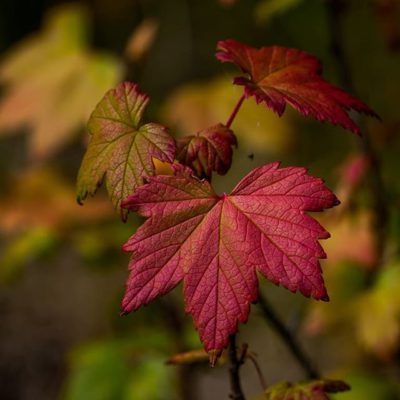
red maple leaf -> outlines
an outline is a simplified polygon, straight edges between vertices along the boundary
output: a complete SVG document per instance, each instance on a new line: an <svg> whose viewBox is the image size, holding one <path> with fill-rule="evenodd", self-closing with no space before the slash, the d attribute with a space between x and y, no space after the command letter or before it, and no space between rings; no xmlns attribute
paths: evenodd
<svg viewBox="0 0 400 400"><path fill-rule="evenodd" d="M223 175L229 170L232 160L232 146L237 144L236 138L231 130L222 124L219 124L205 129L197 133L196 135L186 136L177 140L177 153L176 157L179 161L193 169L199 177L211 177L212 171L216 171L218 174Z"/></svg>
<svg viewBox="0 0 400 400"><path fill-rule="evenodd" d="M279 163L272 163L256 169L242 179L230 195L217 196L209 182L199 180L186 174L175 176L157 176L148 178L148 183L138 188L133 195L123 202L123 206L148 218L123 247L124 251L133 252L129 266L130 272L122 305L123 314L134 310L171 290L183 279L186 311L192 315L206 349L213 359L228 343L228 336L236 332L238 322L245 322L248 318L250 303L257 300L258 284L256 272L259 272L272 282L316 299L328 300L318 259L326 256L317 239L329 238L329 233L304 211L320 211L338 204L336 197L324 184L322 180L308 175L305 169L297 167L279 168Z"/></svg>
<svg viewBox="0 0 400 400"><path fill-rule="evenodd" d="M361 101L321 78L322 67L317 58L299 50L275 46L271 47L253 48L231 39L218 42L217 47L218 52L216 56L221 62L231 62L238 66L249 77L238 77L233 80L235 84L245 86L245 97L254 96L258 103L263 102L279 115L283 114L287 103L306 116L313 115L317 120L326 121L341 126L358 134L360 133L360 129L348 115L349 111L354 110L372 116L378 117L374 111Z"/></svg>

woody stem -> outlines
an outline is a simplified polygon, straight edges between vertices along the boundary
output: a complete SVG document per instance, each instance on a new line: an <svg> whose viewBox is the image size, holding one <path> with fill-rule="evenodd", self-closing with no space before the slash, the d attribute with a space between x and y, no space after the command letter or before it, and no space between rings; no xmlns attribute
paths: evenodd
<svg viewBox="0 0 400 400"><path fill-rule="evenodd" d="M243 362L243 360L238 359L237 353L236 340L236 335L230 335L229 341L230 339L228 353L229 351L229 359L230 365L229 370L231 391L230 398L234 400L245 400L245 399L241 385L239 370Z"/></svg>
<svg viewBox="0 0 400 400"><path fill-rule="evenodd" d="M263 297L260 292L258 302L266 321L275 331L280 337L286 345L294 357L302 367L307 376L308 379L318 379L320 375L313 365L312 363L301 347L296 338L285 325L276 314L273 308L268 302L264 296Z"/></svg>

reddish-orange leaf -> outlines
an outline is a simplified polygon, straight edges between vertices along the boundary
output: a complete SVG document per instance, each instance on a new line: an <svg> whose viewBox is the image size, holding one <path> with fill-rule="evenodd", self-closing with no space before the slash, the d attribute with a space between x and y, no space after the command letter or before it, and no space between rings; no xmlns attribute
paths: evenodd
<svg viewBox="0 0 400 400"><path fill-rule="evenodd" d="M311 115L318 120L327 121L333 124L339 125L356 133L360 134L360 129L350 117L348 113L352 110L372 116L378 117L376 113L364 103L321 78L321 65L317 58L299 50L275 46L271 47L253 48L231 39L218 42L217 48L219 52L215 55L221 62L231 62L238 66L248 77L235 77L234 84L243 85L247 97L254 96L258 103L263 102L279 115L283 115L287 103L306 116Z"/></svg>

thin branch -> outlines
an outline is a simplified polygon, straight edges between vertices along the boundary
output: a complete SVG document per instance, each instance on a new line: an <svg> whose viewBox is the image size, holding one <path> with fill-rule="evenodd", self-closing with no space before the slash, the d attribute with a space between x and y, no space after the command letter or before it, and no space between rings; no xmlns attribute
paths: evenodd
<svg viewBox="0 0 400 400"><path fill-rule="evenodd" d="M372 144L367 130L363 129L362 139L360 142L360 151L366 156L370 163L369 173L367 177L370 195L373 202L373 208L375 216L374 227L376 234L376 242L377 260L370 274L369 279L372 282L376 273L383 261L387 238L389 217L389 213L386 201L384 183L382 178L380 162L377 154ZM342 25L344 12L346 6L344 0L326 0L328 21L330 30L332 52L335 57L340 80L342 86L353 94L356 92L352 83L351 74L351 69L348 64L343 45Z"/></svg>
<svg viewBox="0 0 400 400"><path fill-rule="evenodd" d="M237 356L236 339L236 335L230 335L229 354L229 359L230 365L229 370L231 391L230 398L234 400L245 400L245 399L241 385L240 377L239 372L240 368L243 363L243 360L239 360Z"/></svg>
<svg viewBox="0 0 400 400"><path fill-rule="evenodd" d="M285 343L288 348L304 370L306 374L308 379L316 379L320 378L320 374L319 374L306 354L305 354L297 340L276 314L272 307L268 302L265 297L260 294L259 296L258 303L264 315L265 319L276 332Z"/></svg>
<svg viewBox="0 0 400 400"><path fill-rule="evenodd" d="M247 353L247 358L250 359L253 364L253 365L255 368L261 385L263 390L266 391L267 389L267 385L266 381L259 364L255 356L250 352Z"/></svg>
<svg viewBox="0 0 400 400"><path fill-rule="evenodd" d="M226 124L226 128L230 128L237 114L240 109L242 104L245 99L245 95L243 94L240 98L232 112Z"/></svg>

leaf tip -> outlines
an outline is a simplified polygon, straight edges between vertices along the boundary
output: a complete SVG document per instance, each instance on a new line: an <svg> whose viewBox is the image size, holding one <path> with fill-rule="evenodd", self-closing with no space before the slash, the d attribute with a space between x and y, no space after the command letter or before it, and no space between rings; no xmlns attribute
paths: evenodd
<svg viewBox="0 0 400 400"><path fill-rule="evenodd" d="M334 200L333 201L333 207L337 206L341 204L341 201L335 196Z"/></svg>
<svg viewBox="0 0 400 400"><path fill-rule="evenodd" d="M122 251L127 252L131 252L131 249L129 247L129 241L125 243L124 243L121 248L122 248Z"/></svg>
<svg viewBox="0 0 400 400"><path fill-rule="evenodd" d="M222 350L220 349L213 349L208 352L209 358L209 362L211 367L215 367L216 364L218 360L222 353Z"/></svg>
<svg viewBox="0 0 400 400"><path fill-rule="evenodd" d="M83 198L82 198L78 195L76 198L76 203L77 201L78 205L83 206L84 202L83 204Z"/></svg>
<svg viewBox="0 0 400 400"><path fill-rule="evenodd" d="M121 208L123 207L121 205L120 212L121 219L123 223L126 223L128 218L129 210L125 208Z"/></svg>
<svg viewBox="0 0 400 400"><path fill-rule="evenodd" d="M326 293L320 298L321 301L328 302L330 301L329 295Z"/></svg>

